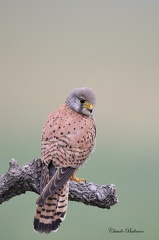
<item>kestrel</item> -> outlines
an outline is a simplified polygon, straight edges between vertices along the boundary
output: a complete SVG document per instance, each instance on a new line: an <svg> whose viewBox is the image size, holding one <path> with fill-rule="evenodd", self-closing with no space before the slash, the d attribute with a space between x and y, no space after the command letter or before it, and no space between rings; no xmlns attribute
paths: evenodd
<svg viewBox="0 0 159 240"><path fill-rule="evenodd" d="M83 181L83 179L76 178L75 173L79 168L82 165L86 162L95 146L96 129L94 119L92 113L96 100L94 91L89 88L75 88L68 96L65 103L64 103L56 110L49 115L44 126L42 133L42 145L41 149L42 155L42 169L40 185L40 192L41 194L37 201L37 205L38 205L34 219L34 229L41 233L49 233L57 230L60 224L65 218L68 203L69 183L69 179L77 181Z"/></svg>

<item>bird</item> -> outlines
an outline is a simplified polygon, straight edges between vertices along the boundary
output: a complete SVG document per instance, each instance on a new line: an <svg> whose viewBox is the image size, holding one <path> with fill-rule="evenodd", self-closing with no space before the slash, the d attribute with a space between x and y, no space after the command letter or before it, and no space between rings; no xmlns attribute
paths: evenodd
<svg viewBox="0 0 159 240"><path fill-rule="evenodd" d="M77 178L76 173L80 167L86 163L95 147L96 133L96 127L93 112L96 101L95 93L91 88L85 87L80 88L76 88L70 92L63 104L49 115L43 128L41 141L42 141L41 147L42 167L40 183L40 195L36 203L38 205L36 211L33 224L34 226L34 230L40 233L48 233L57 231L61 223L65 219L68 204L69 184L69 179L79 182L84 181L84 178Z"/></svg>

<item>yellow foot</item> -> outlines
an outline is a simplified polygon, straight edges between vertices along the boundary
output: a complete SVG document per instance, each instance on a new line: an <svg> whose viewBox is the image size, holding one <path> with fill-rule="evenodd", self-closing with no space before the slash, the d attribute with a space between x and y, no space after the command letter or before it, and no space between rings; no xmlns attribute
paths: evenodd
<svg viewBox="0 0 159 240"><path fill-rule="evenodd" d="M83 178L77 178L75 174L73 174L70 179L75 181L78 182L84 182L87 181Z"/></svg>

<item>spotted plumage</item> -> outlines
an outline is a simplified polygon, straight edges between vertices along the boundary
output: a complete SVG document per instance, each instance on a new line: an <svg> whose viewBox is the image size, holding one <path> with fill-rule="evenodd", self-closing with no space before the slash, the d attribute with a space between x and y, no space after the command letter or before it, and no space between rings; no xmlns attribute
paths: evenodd
<svg viewBox="0 0 159 240"><path fill-rule="evenodd" d="M34 229L39 232L43 232L47 233L57 230L61 222L65 217L68 203L69 179L81 165L83 165L89 157L95 145L96 129L94 119L92 115L93 107L95 104L95 93L89 88L76 88L68 96L65 103L64 103L56 110L49 115L44 126L42 133L42 148L41 146L43 164L42 168L40 188L41 194L37 201L38 206L34 220Z"/></svg>

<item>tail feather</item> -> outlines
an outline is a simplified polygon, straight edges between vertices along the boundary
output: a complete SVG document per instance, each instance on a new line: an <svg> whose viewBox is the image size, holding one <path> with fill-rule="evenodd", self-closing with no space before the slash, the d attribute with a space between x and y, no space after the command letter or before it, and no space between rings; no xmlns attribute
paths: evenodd
<svg viewBox="0 0 159 240"><path fill-rule="evenodd" d="M44 201L43 205L38 205L34 219L34 229L39 232L41 233L46 232L44 233L49 233L52 231L57 231L57 230L61 223L64 219L66 215L67 207L68 203L68 199L69 185L68 181L52 196L51 196Z"/></svg>

